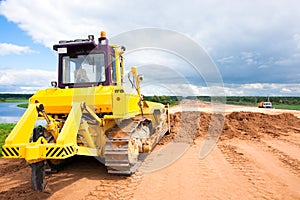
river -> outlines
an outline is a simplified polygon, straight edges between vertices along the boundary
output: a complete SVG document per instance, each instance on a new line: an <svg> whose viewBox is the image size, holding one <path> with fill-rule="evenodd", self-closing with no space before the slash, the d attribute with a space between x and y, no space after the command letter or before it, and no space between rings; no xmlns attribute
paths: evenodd
<svg viewBox="0 0 300 200"><path fill-rule="evenodd" d="M0 123L16 123L21 117L25 111L27 109L23 108L17 107L18 104L20 104L20 102L16 103L0 103Z"/></svg>

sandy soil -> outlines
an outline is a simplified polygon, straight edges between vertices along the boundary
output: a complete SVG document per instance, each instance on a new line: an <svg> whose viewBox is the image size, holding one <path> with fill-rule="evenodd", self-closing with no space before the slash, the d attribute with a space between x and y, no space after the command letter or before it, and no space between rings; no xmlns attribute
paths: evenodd
<svg viewBox="0 0 300 200"><path fill-rule="evenodd" d="M104 166L92 157L77 157L59 173L47 175L48 193L35 192L30 189L30 167L22 160L17 160L0 159L0 199L139 199L286 199L300 199L300 124L299 111L293 111L234 106L225 106L225 115L218 113L215 119L211 118L214 111L209 104L189 101L180 106L172 107L171 124L171 133L163 138L155 150L146 159L138 172L130 177L108 175ZM200 158L201 152L206 144L211 144L217 139L219 140L213 149L205 158ZM223 132L220 137L215 133L219 131ZM221 130L215 126L216 124L221 126Z"/></svg>

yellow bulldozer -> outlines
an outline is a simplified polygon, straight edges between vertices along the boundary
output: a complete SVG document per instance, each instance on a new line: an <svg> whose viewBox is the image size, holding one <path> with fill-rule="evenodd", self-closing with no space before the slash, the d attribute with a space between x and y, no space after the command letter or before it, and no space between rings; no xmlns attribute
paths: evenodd
<svg viewBox="0 0 300 200"><path fill-rule="evenodd" d="M37 91L29 100L28 107L24 114L6 139L2 149L2 157L7 158L23 158L31 165L32 173L31 177L32 189L44 192L45 186L45 166L55 169L60 166L65 160L76 155L94 156L107 167L108 173L129 175L135 172L141 163L141 156L149 153L169 129L168 106L158 103L143 100L140 89L140 83L144 77L138 74L136 67L131 67L126 80L123 54L126 48L110 44L105 32L102 32L96 43L93 35L89 35L87 39L64 40L53 46L54 50L58 52L58 81L51 81L52 88ZM131 88L124 87L127 80Z"/></svg>

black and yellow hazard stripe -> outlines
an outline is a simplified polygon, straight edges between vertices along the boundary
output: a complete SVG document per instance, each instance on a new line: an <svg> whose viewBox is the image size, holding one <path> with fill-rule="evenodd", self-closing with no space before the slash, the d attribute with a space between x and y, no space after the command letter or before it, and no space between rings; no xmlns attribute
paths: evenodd
<svg viewBox="0 0 300 200"><path fill-rule="evenodd" d="M3 157L14 158L18 158L20 156L19 151L19 147L2 147L2 155Z"/></svg>
<svg viewBox="0 0 300 200"><path fill-rule="evenodd" d="M67 146L63 147L47 147L46 150L46 158L60 159L72 156L73 154L74 156L74 148L71 146Z"/></svg>

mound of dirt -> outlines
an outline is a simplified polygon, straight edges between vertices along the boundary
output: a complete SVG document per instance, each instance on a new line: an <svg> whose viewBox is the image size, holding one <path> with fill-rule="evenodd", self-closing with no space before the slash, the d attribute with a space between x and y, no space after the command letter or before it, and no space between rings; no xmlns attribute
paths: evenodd
<svg viewBox="0 0 300 200"><path fill-rule="evenodd" d="M170 142L171 141L179 143L192 143L195 138L202 136L204 136L208 129L211 116L212 115L208 113L192 111L193 112L177 112L173 114L170 115L170 127L171 129L169 134L164 136L160 142L158 144L163 145Z"/></svg>
<svg viewBox="0 0 300 200"><path fill-rule="evenodd" d="M226 140L236 138L245 140L252 139L259 139L263 137L278 137L281 135L286 135L291 132L296 133L300 133L300 119L289 113L284 113L276 115L270 115L262 113L246 112L233 112L225 116L218 114L213 115L208 113L194 111L192 112L177 112L170 115L171 130L169 134L162 138L159 144L163 145L171 141L175 142L192 143L195 138L202 137L218 136L221 130L222 132L219 140Z"/></svg>
<svg viewBox="0 0 300 200"><path fill-rule="evenodd" d="M296 133L300 133L300 119L293 115L289 113L285 113L277 115L270 115L262 113L242 112L234 112L227 115L226 118L223 129L222 134L220 139L223 140L235 138L244 139L259 139L263 137L278 137L281 135L286 135L290 132Z"/></svg>

